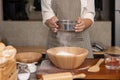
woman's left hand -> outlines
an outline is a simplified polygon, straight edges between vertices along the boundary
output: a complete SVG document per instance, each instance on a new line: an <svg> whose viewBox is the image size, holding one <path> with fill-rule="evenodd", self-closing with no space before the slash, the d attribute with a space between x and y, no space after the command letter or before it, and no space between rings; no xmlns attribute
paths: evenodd
<svg viewBox="0 0 120 80"><path fill-rule="evenodd" d="M86 25L85 27L85 21L79 17L77 19L77 23L74 28L75 28L75 32L80 32L84 30L85 30Z"/></svg>

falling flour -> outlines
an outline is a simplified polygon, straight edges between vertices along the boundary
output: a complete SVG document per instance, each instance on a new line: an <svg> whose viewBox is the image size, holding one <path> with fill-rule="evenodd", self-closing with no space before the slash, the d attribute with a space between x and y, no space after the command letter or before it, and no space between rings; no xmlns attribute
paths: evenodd
<svg viewBox="0 0 120 80"><path fill-rule="evenodd" d="M57 36L57 38L60 44L64 46L69 46L71 44L72 36L69 32L66 32L58 31Z"/></svg>
<svg viewBox="0 0 120 80"><path fill-rule="evenodd" d="M71 41L73 37L73 35L68 32L66 32L58 31L57 36L57 38L59 42L63 47L68 46L72 45L71 44ZM60 51L55 55L66 56L73 56L74 54L67 52L60 50L62 51Z"/></svg>

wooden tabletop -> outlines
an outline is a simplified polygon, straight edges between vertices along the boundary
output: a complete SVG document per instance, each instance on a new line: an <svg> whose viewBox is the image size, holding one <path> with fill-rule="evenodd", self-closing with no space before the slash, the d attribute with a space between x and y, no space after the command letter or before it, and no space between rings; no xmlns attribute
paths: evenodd
<svg viewBox="0 0 120 80"><path fill-rule="evenodd" d="M85 79L110 79L117 80L115 79L120 80L120 70L110 70L105 68L105 63L103 62L100 66L100 71L98 72L89 72L86 70L80 71L77 73L85 73L87 75ZM83 63L81 67L87 66L88 65L92 65L97 64L95 63L99 60L97 59L86 59L84 63Z"/></svg>
<svg viewBox="0 0 120 80"><path fill-rule="evenodd" d="M120 70L110 70L105 68L105 63L103 62L100 66L100 71L98 72L90 72L86 71L89 69L83 70L81 70L77 71L79 70L75 71L73 69L74 74L76 74L85 73L86 75L87 76L83 79L92 79L90 80L95 79L95 80L98 79L96 80L101 79L107 80L105 79L110 80L120 80ZM96 64L96 62L100 59L86 59L82 65L81 64L80 68L83 68L87 66L91 66L95 64ZM49 69L48 70L44 70L48 72L50 72L47 74L51 74L56 72L54 70L57 70L55 69L53 70L52 68L53 71L49 71L51 72L48 71ZM37 74L37 76L40 76L39 78L40 80L41 75L43 74ZM69 69L67 72L73 72L71 70L69 71ZM61 72L63 72L62 69ZM57 72L58 73L61 71ZM46 72L42 72L44 73ZM79 80L78 78L77 80Z"/></svg>
<svg viewBox="0 0 120 80"><path fill-rule="evenodd" d="M77 72L76 74L79 73L85 73L87 75L85 79L108 79L117 80L115 79L120 80L120 70L109 70L105 68L105 63L103 63L100 65L100 69L101 68L99 72L89 72L86 70L82 70ZM16 48L18 52L31 51L39 52L43 54L46 53L45 48L43 47L28 47L24 46L26 47L22 46L23 47L19 46L21 47L17 46L16 47ZM81 67L85 67L89 65L91 66L95 64L98 60L99 59L86 59L82 65L81 66ZM114 51L116 49L115 47Z"/></svg>

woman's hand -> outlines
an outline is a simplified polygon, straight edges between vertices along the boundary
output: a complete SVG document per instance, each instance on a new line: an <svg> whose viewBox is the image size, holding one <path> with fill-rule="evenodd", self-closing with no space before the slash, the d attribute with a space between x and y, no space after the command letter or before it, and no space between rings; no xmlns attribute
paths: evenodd
<svg viewBox="0 0 120 80"><path fill-rule="evenodd" d="M85 21L79 17L77 19L77 23L74 28L75 28L75 32L80 32L84 30L86 26L85 25Z"/></svg>
<svg viewBox="0 0 120 80"><path fill-rule="evenodd" d="M57 27L58 29L58 25L56 23L58 20L59 19L55 16L53 16L53 17L47 20L46 20L45 24L55 32L59 31L58 30Z"/></svg>
<svg viewBox="0 0 120 80"><path fill-rule="evenodd" d="M84 19L81 19L79 16L77 19L77 23L74 28L75 28L75 32L79 32L83 31L91 26L93 23L91 19L86 19L88 18Z"/></svg>

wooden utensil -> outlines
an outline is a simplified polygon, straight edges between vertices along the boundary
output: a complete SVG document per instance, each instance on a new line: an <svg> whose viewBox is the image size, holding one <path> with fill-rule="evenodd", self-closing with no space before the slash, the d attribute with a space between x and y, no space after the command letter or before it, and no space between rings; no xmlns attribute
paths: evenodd
<svg viewBox="0 0 120 80"><path fill-rule="evenodd" d="M73 74L70 72L63 72L65 73L61 73L47 74L42 76L42 80L72 80L78 78L80 78L81 79L86 77L87 76L83 73L75 75L71 75ZM40 78L40 80L41 80L41 79Z"/></svg>
<svg viewBox="0 0 120 80"><path fill-rule="evenodd" d="M88 69L88 72L99 72L100 70L100 66L99 68L100 64L105 60L101 58L102 59L98 59L100 60L93 66Z"/></svg>

